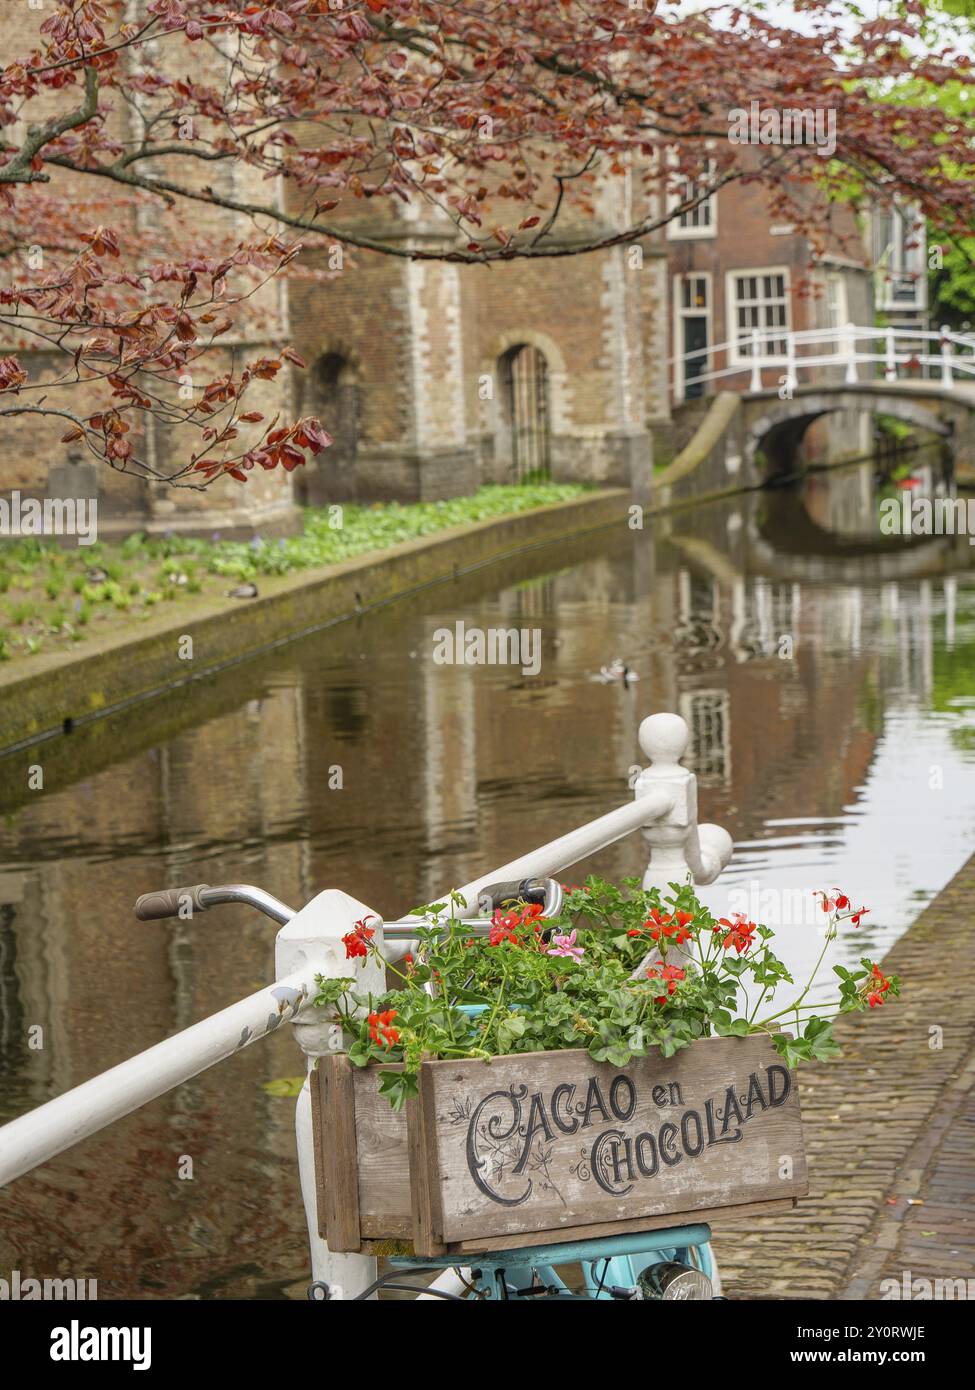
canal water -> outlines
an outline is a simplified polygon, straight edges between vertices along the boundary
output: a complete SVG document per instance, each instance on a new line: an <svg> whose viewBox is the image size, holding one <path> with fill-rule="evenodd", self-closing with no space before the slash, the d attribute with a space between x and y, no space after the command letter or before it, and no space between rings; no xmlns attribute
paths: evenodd
<svg viewBox="0 0 975 1390"><path fill-rule="evenodd" d="M654 710L677 710L691 726L702 817L725 826L737 842L733 864L707 898L714 907L740 907L780 928L782 952L798 980L822 946L812 890L839 887L871 910L832 959L881 956L975 848L975 580L968 538L884 539L878 533L878 478L873 465L810 473L794 485L533 551L480 570L30 752L0 762L0 1121L13 1117L259 987L270 979L274 926L236 906L180 923L137 923L131 905L142 891L181 883L253 881L294 905L335 886L390 917L628 800L641 718ZM302 1297L308 1259L294 1157L293 1101L279 1094L300 1069L299 1052L284 1029L0 1193L0 1276L97 1278L99 1296ZM437 631L461 621L469 628L522 627L540 631L541 670L436 663ZM640 873L645 865L644 843L635 835L565 875ZM940 485L940 464L918 457L917 479L930 494ZM617 657L639 678L625 684L598 676ZM44 765L44 794L25 791L27 760Z"/></svg>

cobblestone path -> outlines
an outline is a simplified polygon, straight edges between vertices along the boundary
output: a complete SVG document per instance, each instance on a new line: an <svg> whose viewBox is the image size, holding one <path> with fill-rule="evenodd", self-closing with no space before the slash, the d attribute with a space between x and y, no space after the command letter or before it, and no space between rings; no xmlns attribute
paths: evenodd
<svg viewBox="0 0 975 1390"><path fill-rule="evenodd" d="M716 1250L728 1297L876 1299L892 1293L881 1281L928 1280L948 1280L962 1280L975 1298L975 959L975 859L974 855L885 958L886 969L902 976L902 998L872 1013L842 1019L835 1030L845 1054L834 1062L800 1067L800 1088L811 1190L792 1212L714 1223ZM912 1296L924 1295L927 1286L917 1283Z"/></svg>

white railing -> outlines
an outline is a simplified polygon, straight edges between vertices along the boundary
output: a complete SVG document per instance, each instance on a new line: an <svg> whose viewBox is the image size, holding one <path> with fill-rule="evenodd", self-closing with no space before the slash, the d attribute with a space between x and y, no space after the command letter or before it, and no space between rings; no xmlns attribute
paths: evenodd
<svg viewBox="0 0 975 1390"><path fill-rule="evenodd" d="M873 381L931 381L950 388L958 382L975 383L975 336L956 333L944 326L939 332L887 327L860 327L851 323L838 327L791 332L783 329L751 330L748 336L670 358L675 401L686 399L690 388L701 385L707 393L714 383L726 383L731 389L766 390L763 373L776 372L775 388L782 384L794 391L805 373L808 384L829 386L841 375L844 385ZM696 369L702 364L708 365L706 372Z"/></svg>
<svg viewBox="0 0 975 1390"><path fill-rule="evenodd" d="M322 892L284 923L275 941L276 983L181 1032L0 1128L0 1187L13 1180L285 1024L292 1023L311 1072L319 1058L344 1046L340 1027L314 1006L315 976L340 977L350 973L342 938L364 917L376 928L375 942L383 947L385 923L369 906L336 889ZM664 887L673 882L712 883L732 856L732 839L721 827L697 824L696 777L680 765L690 739L683 719L664 712L645 719L639 729L640 746L650 763L634 783L634 800L463 886L460 890L475 915L479 888L493 882L556 874L638 829L642 830L650 850L644 885ZM375 1278L375 1260L369 1256L331 1253L319 1233L310 1091L306 1080L297 1102L296 1127L299 1168L311 1249L312 1276L336 1297L356 1295ZM386 955L394 960L410 949L409 928L414 918L391 925ZM358 968L363 988L379 993L385 989L384 973L371 957ZM226 890L203 890L202 899L228 900Z"/></svg>

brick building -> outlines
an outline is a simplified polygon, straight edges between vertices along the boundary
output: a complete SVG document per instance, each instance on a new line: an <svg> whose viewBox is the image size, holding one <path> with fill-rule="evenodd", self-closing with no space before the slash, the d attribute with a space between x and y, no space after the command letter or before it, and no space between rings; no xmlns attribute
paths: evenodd
<svg viewBox="0 0 975 1390"><path fill-rule="evenodd" d="M334 437L335 445L292 475L253 473L245 486L223 479L201 494L87 468L84 476L99 490L102 533L180 530L228 535L287 530L300 525L300 504L362 499L427 500L470 492L480 484L546 476L628 485L648 484L652 468L651 425L667 413L665 370L666 260L662 246L620 247L589 254L482 266L413 259L309 242L291 277L260 292L225 350L256 356L292 342L309 365L262 384L258 410L319 416ZM0 423L0 490L59 494L66 487L61 424L42 420L31 431L31 452L24 451L22 422ZM453 227L386 213L374 218L366 228L403 248L448 245ZM214 244L232 243L253 233L221 210L205 209L206 232ZM110 224L143 240L145 210L120 201L110 207ZM176 437L154 427L143 445L149 460L164 467L175 459ZM43 353L20 352L33 381L54 369ZM249 174L227 170L235 196L244 196ZM104 209L91 210L92 225L109 220ZM77 179L79 200L92 190ZM76 393L71 408L86 408Z"/></svg>
<svg viewBox="0 0 975 1390"><path fill-rule="evenodd" d="M875 291L868 227L859 224L850 211L837 208L831 218L824 252L817 254L807 236L775 218L767 191L761 185L737 180L669 223L663 234L669 273L668 334L673 401L680 401L709 393L715 387L697 378L738 366L741 371L719 378L717 389L747 389L751 330L787 332L873 322ZM778 373L766 373L764 385L776 384ZM741 159L746 163L753 153L744 148ZM781 353L784 370L785 342L781 339Z"/></svg>
<svg viewBox="0 0 975 1390"><path fill-rule="evenodd" d="M283 372L248 398L248 409L319 416L336 439L332 448L291 475L253 471L245 485L222 479L202 492L145 481L86 462L68 465L61 419L0 419L0 488L33 496L98 493L101 534L178 531L266 534L300 527L300 505L356 498L432 499L472 491L482 482L541 476L648 485L652 469L651 428L666 413L666 262L664 246L616 247L596 253L478 266L371 253L308 238L294 273L249 299L208 375L291 342L308 362L308 369ZM70 200L79 227L110 226L144 264L169 257L191 229L194 246L213 256L256 236L253 222L200 202L167 209L150 196L130 195L117 185L54 170L48 191ZM457 233L437 212L352 198L336 215L403 250L447 247ZM618 175L597 190L586 216L566 212L546 246L562 237L568 250L596 233L622 230L632 222L630 180ZM274 189L259 170L236 164L206 164L192 174L194 160L153 160L153 174L206 183L242 202L263 202ZM187 457L194 439L151 422L137 443L148 463L167 473ZM8 333L0 335L0 351L17 351L33 382L53 379L64 361ZM109 97L108 129L122 145L138 142L149 97L132 104ZM36 41L37 11L25 7L5 24L11 52L29 51ZM63 94L42 92L10 139L63 106ZM187 78L212 78L213 50L202 44L186 48ZM80 415L92 412L94 397L73 386L69 406ZM497 215L515 226L525 213L520 205Z"/></svg>
<svg viewBox="0 0 975 1390"><path fill-rule="evenodd" d="M118 475L103 467L66 468L61 420L0 420L0 488L41 496L97 489L102 534L177 531L266 534L299 528L301 504L376 498L426 500L470 492L480 484L544 475L647 488L652 474L654 435L659 435L658 458L670 452L670 405L702 391L696 377L730 361L742 370L724 383L744 388L749 327L790 329L871 319L871 271L862 233L851 219L838 221L827 253L815 260L807 238L772 220L760 185L735 182L643 243L572 255L575 246L639 222L639 180L622 173L601 184L586 215L567 209L544 245L568 251L564 256L472 266L350 249L310 238L289 279L268 285L249 301L212 368L294 345L308 363L307 371L285 371L248 397L248 409L321 417L336 443L290 476L254 470L245 486L225 479L200 492ZM50 187L72 199L81 226L111 225L149 261L167 255L177 227L189 227L211 256L255 236L252 222L202 203L165 210L155 200L127 198L119 188L57 170ZM448 248L456 230L432 210L353 199L335 215L402 252ZM256 168L217 163L195 177L242 201L264 202L272 188ZM140 445L148 461L167 473L188 454L187 436L152 423ZM52 376L56 359L7 339L0 351L17 350L33 381ZM120 142L138 138L140 111L118 101L109 119ZM12 51L29 50L38 16L28 8L9 22ZM210 65L214 57L200 44L188 53L189 64ZM48 93L27 114L35 121L59 100ZM515 226L525 209L493 210L503 224ZM76 391L70 405L86 414L84 394ZM714 347L731 339L730 352L717 361ZM152 165L165 178L170 160Z"/></svg>
<svg viewBox="0 0 975 1390"><path fill-rule="evenodd" d="M319 415L335 437L335 445L305 470L299 486L309 501L325 501L343 497L427 499L469 492L483 482L513 481L539 474L627 485L650 480L652 420L666 414L664 315L666 287L664 248L649 246L479 266L395 257L354 249L342 257L343 269L329 278L303 278L300 270L288 287L291 339L310 367L297 381L299 411ZM451 245L451 224L398 218L367 227L404 248ZM311 250L304 263L325 265L335 251ZM604 226L623 225L612 218L613 189L607 190ZM569 226L566 239L593 230Z"/></svg>

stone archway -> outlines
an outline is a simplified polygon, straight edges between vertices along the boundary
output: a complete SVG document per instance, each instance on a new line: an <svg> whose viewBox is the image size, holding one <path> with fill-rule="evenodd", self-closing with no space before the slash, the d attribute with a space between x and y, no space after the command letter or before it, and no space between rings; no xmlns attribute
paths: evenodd
<svg viewBox="0 0 975 1390"><path fill-rule="evenodd" d="M309 368L302 397L302 414L317 417L332 437L334 443L314 460L309 462L296 478L296 490L299 501L306 505L324 505L353 498L357 493L356 461L361 429L361 391L357 366L351 355L334 349L323 353Z"/></svg>
<svg viewBox="0 0 975 1390"><path fill-rule="evenodd" d="M498 360L497 371L500 400L500 422L505 438L504 452L507 456L511 478L519 482L551 475L551 410L548 362L540 347L530 343L518 343L507 349Z"/></svg>

